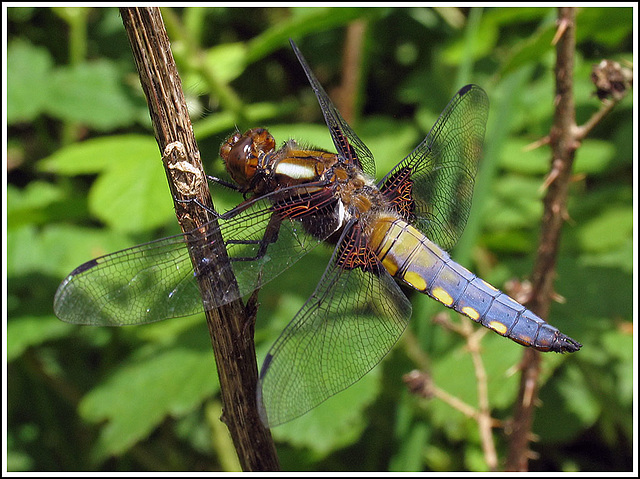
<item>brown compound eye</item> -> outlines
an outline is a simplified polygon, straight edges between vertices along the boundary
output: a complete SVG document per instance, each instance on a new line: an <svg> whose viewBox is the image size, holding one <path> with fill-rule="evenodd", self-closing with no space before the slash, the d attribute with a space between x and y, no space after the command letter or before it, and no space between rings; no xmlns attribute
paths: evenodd
<svg viewBox="0 0 640 479"><path fill-rule="evenodd" d="M221 148L220 154L224 161L227 171L236 183L243 189L247 188L256 171L258 163L258 158L255 152L255 147L252 138L243 135L237 138L230 138Z"/></svg>
<svg viewBox="0 0 640 479"><path fill-rule="evenodd" d="M251 183L255 176L258 169L266 167L265 163L268 155L275 150L275 141L271 134L266 130L262 128L255 128L249 130L243 134L237 133L231 136L220 148L220 155L224 161L227 170L235 182L245 191L251 189Z"/></svg>
<svg viewBox="0 0 640 479"><path fill-rule="evenodd" d="M220 147L220 155L222 159L226 162L231 150L234 146L239 141L242 136L239 132L237 132L226 140Z"/></svg>

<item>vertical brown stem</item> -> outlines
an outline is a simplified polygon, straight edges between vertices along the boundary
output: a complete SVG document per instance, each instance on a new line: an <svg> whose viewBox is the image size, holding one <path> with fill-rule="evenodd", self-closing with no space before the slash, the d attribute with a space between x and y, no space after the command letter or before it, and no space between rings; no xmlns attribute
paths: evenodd
<svg viewBox="0 0 640 479"><path fill-rule="evenodd" d="M365 36L367 25L364 20L358 20L350 23L347 27L342 65L342 71L343 75L338 97L337 102L338 108L346 121L350 124L354 122L357 116L357 94L363 69L363 63L362 59L364 38Z"/></svg>
<svg viewBox="0 0 640 479"><path fill-rule="evenodd" d="M211 214L199 204L211 207L212 203L177 71L160 11L156 8L121 8L120 12L130 41L143 88L146 96L157 141L162 153L178 219L184 232L200 228L207 238L222 242L222 238ZM256 401L257 368L253 337L253 318L239 300L218 309L205 310L219 376L223 408L223 420L229 428L243 471L279 470L277 455L269 430L264 427L259 418ZM203 298L214 297L236 285L226 257L209 257L205 274L196 275ZM205 253L202 248L190 248L194 269L201 271Z"/></svg>
<svg viewBox="0 0 640 479"><path fill-rule="evenodd" d="M532 277L533 289L532 298L528 305L531 310L543 318L547 317L553 292L553 281L562 225L566 217L566 205L573 162L578 143L575 138L576 130L573 94L573 59L575 47L575 9L563 7L559 9L558 40L556 46L557 58L555 71L556 87L554 122L550 134L550 143L552 151L551 170L548 182L548 188L544 201L544 210L541 237ZM529 443L538 389L538 378L540 370L540 353L534 350L525 350L521 364L522 372L519 394L515 409L506 468L511 471L528 471Z"/></svg>

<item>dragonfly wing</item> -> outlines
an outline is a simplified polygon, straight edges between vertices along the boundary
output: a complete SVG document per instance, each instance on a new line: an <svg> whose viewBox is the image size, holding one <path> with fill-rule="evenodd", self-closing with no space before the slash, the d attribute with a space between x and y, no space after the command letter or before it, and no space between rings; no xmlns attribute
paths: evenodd
<svg viewBox="0 0 640 479"><path fill-rule="evenodd" d="M411 305L394 280L379 262L369 263L368 268L356 267L351 269L345 268L343 249L338 245L331 262L315 291L285 329L270 350L262 367L258 392L258 401L264 423L273 426L286 422L299 416L356 382L376 365L388 352L397 341L406 327L411 314Z"/></svg>
<svg viewBox="0 0 640 479"><path fill-rule="evenodd" d="M57 317L69 323L96 325L126 325L147 323L171 317L190 315L202 311L202 303L183 235L177 235L130 248L94 259L76 268L60 285L54 298L54 311Z"/></svg>
<svg viewBox="0 0 640 479"><path fill-rule="evenodd" d="M476 85L468 85L459 90L447 106L425 139L380 182L379 187L392 201L398 212L431 239L447 250L453 247L461 235L470 212L475 178L481 156L489 105L488 98L484 90Z"/></svg>
<svg viewBox="0 0 640 479"><path fill-rule="evenodd" d="M371 152L343 118L317 79L300 51L294 42L290 40L291 45L309 81L318 101L335 145L338 152L343 158L358 165L363 171L374 179L376 170L374 157Z"/></svg>
<svg viewBox="0 0 640 479"><path fill-rule="evenodd" d="M194 314L203 311L203 303L197 283L188 248L202 249L198 255L210 263L226 254L237 281L237 286L209 299L204 306L215 308L244 296L274 278L293 264L314 247L336 230L336 220L330 216L316 225L313 236L307 233L298 219L290 218L284 213L273 210L280 203L264 198L250 202L238 214L233 210L217 220L224 243L213 241L212 223L188 233L165 238L133 247L92 260L75 269L59 286L54 302L54 312L61 319L70 323L113 326L143 324L166 319ZM203 275L213 270L213 266L202 264L199 269Z"/></svg>

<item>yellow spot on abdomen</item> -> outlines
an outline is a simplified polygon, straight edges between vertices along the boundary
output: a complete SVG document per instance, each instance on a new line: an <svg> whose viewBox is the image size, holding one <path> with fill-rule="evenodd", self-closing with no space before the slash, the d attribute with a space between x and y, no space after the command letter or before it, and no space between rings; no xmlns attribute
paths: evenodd
<svg viewBox="0 0 640 479"><path fill-rule="evenodd" d="M414 272L408 271L404 276L404 280L413 287L419 291L425 291L427 287L426 281L418 274Z"/></svg>
<svg viewBox="0 0 640 479"><path fill-rule="evenodd" d="M453 303L453 299L445 290L440 287L437 287L432 290L432 294L434 298L446 305L449 306Z"/></svg>
<svg viewBox="0 0 640 479"><path fill-rule="evenodd" d="M395 275L399 269L397 264L395 263L394 258L390 258L388 257L383 260L383 265L392 276L396 276Z"/></svg>
<svg viewBox="0 0 640 479"><path fill-rule="evenodd" d="M492 321L489 323L489 327L500 334L504 335L507 330L507 327L502 323L498 321Z"/></svg>
<svg viewBox="0 0 640 479"><path fill-rule="evenodd" d="M474 320L476 321L480 318L478 311L471 307L467 306L466 306L462 308L461 312L469 317Z"/></svg>

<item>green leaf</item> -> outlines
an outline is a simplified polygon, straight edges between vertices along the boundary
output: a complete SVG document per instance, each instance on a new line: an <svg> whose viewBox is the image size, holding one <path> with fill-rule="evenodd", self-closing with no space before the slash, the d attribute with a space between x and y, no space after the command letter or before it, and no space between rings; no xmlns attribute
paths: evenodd
<svg viewBox="0 0 640 479"><path fill-rule="evenodd" d="M610 269L617 269L626 274L632 275L635 265L633 259L634 242L631 236L628 240L617 246L616 248L609 251L598 251L593 254L585 254L581 255L582 262L585 266L600 267Z"/></svg>
<svg viewBox="0 0 640 479"><path fill-rule="evenodd" d="M618 397L623 407L632 407L634 396L634 373L633 369L634 362L633 358L634 354L633 322L620 322L618 327L607 332L602 335L602 340L603 346L611 358L615 358L611 377L615 377L616 382L615 389L618 393Z"/></svg>
<svg viewBox="0 0 640 479"><path fill-rule="evenodd" d="M210 351L201 351L190 349L174 348L131 364L127 364L113 375L86 395L79 404L79 413L85 419L94 423L108 421L101 430L99 439L95 447L94 453L100 460L109 455L119 455L144 438L168 416L181 416L193 410L206 398L218 391L218 385L214 362Z"/></svg>
<svg viewBox="0 0 640 479"><path fill-rule="evenodd" d="M327 455L332 451L354 443L358 439L369 423L365 413L367 406L373 402L377 396L380 388L380 368L375 368L352 386L337 394L306 414L290 422L273 429L272 434L277 441L285 441L293 446L312 450L319 458Z"/></svg>
<svg viewBox="0 0 640 479"><path fill-rule="evenodd" d="M608 7L590 8L580 8L577 13L576 22L580 27L576 29L576 40L579 42L596 42L601 43L611 48L619 48L621 42L631 35L633 30L633 20L634 12L632 8L628 7L620 7L612 8Z"/></svg>
<svg viewBox="0 0 640 479"><path fill-rule="evenodd" d="M554 324L570 336L576 336L577 340L584 343L588 342L589 338L597 339L603 331L613 327L615 319L624 319L630 321L633 316L632 302L633 292L633 275L621 269L602 266L592 266L579 259L570 259L564 257L559 259L556 286L556 291L565 298L565 302L552 305L552 311L559 324ZM632 262L631 256L628 262Z"/></svg>
<svg viewBox="0 0 640 479"><path fill-rule="evenodd" d="M567 368L562 368L561 375L545 387L541 388L539 397L544 410L544 414L536 414L533 427L534 433L538 435L543 443L555 443L568 441L575 437L581 431L593 425L600 412L600 407L588 388L584 376L577 367L573 367L569 364Z"/></svg>
<svg viewBox="0 0 640 479"><path fill-rule="evenodd" d="M192 68L187 69L183 81L184 90L192 94L210 94L211 83L220 84L227 84L234 80L243 73L246 67L246 43L228 43L214 46L210 48L203 53L202 65L192 65ZM173 51L177 59L190 53L182 43L178 43L177 47L177 51ZM206 73L212 77L207 79L202 75ZM194 62L185 57L183 62Z"/></svg>
<svg viewBox="0 0 640 479"><path fill-rule="evenodd" d="M142 231L164 225L170 220L173 211L170 193L157 145L151 137L137 135L125 135L93 139L63 148L40 162L40 170L70 175L101 173L89 192L89 207L92 213L113 228L122 231Z"/></svg>
<svg viewBox="0 0 640 479"><path fill-rule="evenodd" d="M404 435L403 439L399 445L399 450L395 452L390 462L390 471L418 471L422 470L423 460L423 452L429 436L429 429L424 422L420 422L412 424L408 433Z"/></svg>
<svg viewBox="0 0 640 479"><path fill-rule="evenodd" d="M310 146L325 149L331 151L335 151L335 147L333 143L329 132L326 126L319 124L310 124L275 124L269 126L269 131L276 140L276 144L282 144L288 140L293 139L303 146L308 147Z"/></svg>
<svg viewBox="0 0 640 479"><path fill-rule="evenodd" d="M542 192L540 191L541 179L514 175L504 175L493 185L494 193L487 200L482 209L486 219L483 222L490 231L511 230L518 228L527 229L537 224L542 214L543 208L541 201Z"/></svg>
<svg viewBox="0 0 640 479"><path fill-rule="evenodd" d="M160 160L150 157L142 157L129 164L124 161L119 161L104 174L100 175L92 187L89 194L89 208L95 215L114 229L131 232L147 230L164 225L173 217L173 207L166 177Z"/></svg>
<svg viewBox="0 0 640 479"><path fill-rule="evenodd" d="M515 48L513 48L507 56L500 69L499 75L504 76L524 66L529 65L543 57L552 53L553 49L552 40L556 30L555 18L549 10L546 20L541 23L536 32L524 41L518 42Z"/></svg>
<svg viewBox="0 0 640 479"><path fill-rule="evenodd" d="M11 73L7 75L7 123L27 122L36 118L44 109L50 96L51 84L50 78L53 61L48 51L44 48L34 46L23 40L16 40L9 44L7 50L7 71Z"/></svg>
<svg viewBox="0 0 640 479"><path fill-rule="evenodd" d="M500 166L512 172L530 175L543 175L548 172L550 161L550 152L548 148L544 148L526 149L530 143L526 139L517 138L513 138L505 143L500 155Z"/></svg>
<svg viewBox="0 0 640 479"><path fill-rule="evenodd" d="M442 59L449 65L457 66L465 60L470 58L476 60L486 55L494 49L498 38L499 32L493 22L487 21L480 22L478 31L474 36L475 40L472 45L472 49L468 49L468 44L466 38L462 35L456 42L452 42L442 53Z"/></svg>
<svg viewBox="0 0 640 479"><path fill-rule="evenodd" d="M501 155L501 166L513 172L530 175L543 175L547 173L550 167L550 161L551 153L549 147L543 147L532 149L527 149L529 142L523 139L513 139L506 143ZM607 171L615 158L615 148L610 142L596 139L587 139L582 142L580 147L577 151L574 166L574 173L595 174L601 174Z"/></svg>
<svg viewBox="0 0 640 479"><path fill-rule="evenodd" d="M605 253L617 249L633 237L634 212L632 206L623 206L617 205L606 210L600 215L580 225L577 234L577 238L582 249L588 252L601 252Z"/></svg>
<svg viewBox="0 0 640 479"><path fill-rule="evenodd" d="M611 164L616 161L616 150L614 145L608 141L593 139L585 139L576 153L574 168L574 172L578 174L581 173L592 175L601 174L608 174Z"/></svg>
<svg viewBox="0 0 640 479"><path fill-rule="evenodd" d="M256 36L248 43L247 60L249 64L254 62L275 50L288 44L288 38L296 39L312 33L343 25L358 18L368 17L375 18L386 14L387 8L372 8L336 7L297 7L292 10L292 17L273 24Z"/></svg>
<svg viewBox="0 0 640 479"><path fill-rule="evenodd" d="M112 63L105 61L97 61L90 63L83 63L69 67L58 67L49 78L49 87L50 95L47 99L46 109L52 115L65 120L82 123L98 130L104 131L119 127L131 125L139 116L136 108L124 93L120 74Z"/></svg>
<svg viewBox="0 0 640 479"><path fill-rule="evenodd" d="M24 41L14 41L9 45L7 53L7 67L11 74L7 78L7 122L12 123L30 121L45 112L64 120L79 122L99 130L105 130L130 125L140 117L140 107L135 106L123 90L121 76L112 62L102 61L83 63L69 67L53 67L53 61L47 50L32 45Z"/></svg>
<svg viewBox="0 0 640 479"><path fill-rule="evenodd" d="M205 62L219 74L218 79L227 83L231 82L243 72L246 66L246 45L243 43L234 43L230 44L224 44L215 46L207 50L205 57Z"/></svg>
<svg viewBox="0 0 640 479"><path fill-rule="evenodd" d="M427 133L418 131L412 123L399 121L391 118L379 116L370 116L358 123L358 134L369 148L376 159L377 179L380 179L413 150Z"/></svg>
<svg viewBox="0 0 640 479"><path fill-rule="evenodd" d="M93 138L82 142L70 144L38 162L38 169L43 172L60 174L69 176L93 174L99 173L108 169L118 162L130 163L133 171L135 165L135 161L147 158L154 158L160 162L160 154L157 144L151 135L145 135L127 134Z"/></svg>
<svg viewBox="0 0 640 479"><path fill-rule="evenodd" d="M51 225L39 230L31 225L26 225L7 232L7 260L6 264L8 276L21 276L33 273L48 274L61 279L73 269L82 263L99 256L131 246L131 239L119 233L110 231L64 225Z"/></svg>
<svg viewBox="0 0 640 479"><path fill-rule="evenodd" d="M75 329L75 326L61 321L54 316L24 316L13 318L7 322L7 361L9 362L19 357L28 347L35 347L47 341L66 336Z"/></svg>
<svg viewBox="0 0 640 479"><path fill-rule="evenodd" d="M10 184L7 185L7 228L10 229L18 228L26 224L39 224L45 222L49 219L45 213L47 208L53 204L63 199L63 194L60 188L50 183L35 180L28 184L24 189L20 189Z"/></svg>

